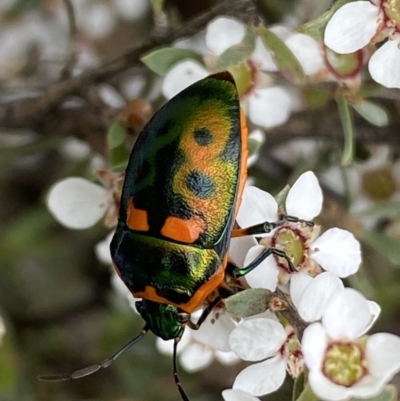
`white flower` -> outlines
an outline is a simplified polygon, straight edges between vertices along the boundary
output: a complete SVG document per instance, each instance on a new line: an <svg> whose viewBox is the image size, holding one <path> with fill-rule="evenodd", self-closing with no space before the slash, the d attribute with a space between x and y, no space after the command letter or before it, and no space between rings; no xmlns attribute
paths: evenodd
<svg viewBox="0 0 400 401"><path fill-rule="evenodd" d="M367 210L381 203L400 200L400 161L394 161L392 150L386 144L369 148L371 156L366 163L357 162L346 168L340 168L333 166L321 173L320 177L323 182L336 192L348 196L351 201L350 206L350 212L357 214L361 214ZM361 216L359 221L363 223L365 227L373 227L379 218L373 216Z"/></svg>
<svg viewBox="0 0 400 401"><path fill-rule="evenodd" d="M231 351L225 352L216 350L213 348L198 341L193 335L194 331L187 327L178 345L178 353L181 366L188 372L193 373L204 369L210 365L213 361L215 359L224 365L231 365L238 362L239 358ZM156 346L160 353L167 355L172 355L173 353L174 340L165 341L158 337L156 341ZM199 315L197 312L195 316Z"/></svg>
<svg viewBox="0 0 400 401"><path fill-rule="evenodd" d="M369 71L373 79L377 82L389 88L395 87L400 88L400 27L399 18L400 14L397 1L389 0L373 0L374 5L368 1L357 1L346 4L336 11L332 18L328 23L325 32L324 40L326 45L339 54L354 52L368 45L370 42L375 43L383 40L388 37L390 39L380 47L372 56L369 63Z"/></svg>
<svg viewBox="0 0 400 401"><path fill-rule="evenodd" d="M321 320L324 311L331 298L336 295L345 290L343 283L335 274L328 272L323 272L314 278L305 273L294 273L291 277L290 295L293 303L296 307L301 318L306 322L313 322ZM367 301L368 306L372 317L369 326L366 327L366 331L371 327L378 317L380 313L380 306L376 303L372 301Z"/></svg>
<svg viewBox="0 0 400 401"><path fill-rule="evenodd" d="M60 224L72 229L85 229L94 225L107 213L105 221L106 226L111 227L116 225L117 214L118 206L116 200L120 198L121 185L123 176L119 173L113 173L102 170L97 173L108 189L79 177L70 177L62 180L54 184L49 190L46 201L48 209Z"/></svg>
<svg viewBox="0 0 400 401"><path fill-rule="evenodd" d="M314 323L305 330L302 341L302 349L305 363L309 370L308 380L313 392L322 400L336 401L347 400L353 397L369 398L378 394L384 386L400 369L400 338L392 334L382 333L375 334L368 337L360 337L370 325L373 318L368 303L361 294L351 288L347 288L333 296L327 304L322 314L322 323Z"/></svg>
<svg viewBox="0 0 400 401"><path fill-rule="evenodd" d="M215 55L219 56L226 50L230 47L235 45L241 42L245 34L246 30L245 26L241 23L232 18L223 17L219 17L213 21L208 24L205 37L206 45L211 52Z"/></svg>
<svg viewBox="0 0 400 401"><path fill-rule="evenodd" d="M259 244L253 239L237 239L231 243L231 251L234 246L238 248L235 252L234 262L238 263L240 253L247 251L243 266L247 266L262 252L267 248L273 247L282 250L289 256L296 271L307 272L314 276L321 272L321 267L341 277L345 277L357 271L361 261L360 244L348 231L337 228L329 229L319 237L319 226L309 227L303 223L287 221L268 234L264 235ZM301 175L290 190L286 199L286 214L305 220L311 220L320 213L322 206L322 193L315 175L311 171ZM266 222L274 222L279 220L278 206L274 198L269 194L255 187L245 187L241 205L237 218L238 223L242 228ZM247 283L254 288L262 287L274 291L277 284L286 284L290 277L290 271L286 259L270 256L252 271L245 276Z"/></svg>
<svg viewBox="0 0 400 401"><path fill-rule="evenodd" d="M292 327L288 326L286 331L280 323L272 319L264 318L255 318L244 321L234 329L229 338L229 343L232 350L242 359L250 361L262 361L246 368L237 376L233 385L233 389L242 390L256 396L267 394L277 390L282 384L286 375L286 369L294 378L302 371L303 363L301 356L300 345L296 338Z"/></svg>
<svg viewBox="0 0 400 401"><path fill-rule="evenodd" d="M175 65L169 70L164 79L162 86L162 92L164 96L168 99L170 99L189 86L199 80L204 78L209 75L208 71L201 65L197 62L192 60L185 60Z"/></svg>

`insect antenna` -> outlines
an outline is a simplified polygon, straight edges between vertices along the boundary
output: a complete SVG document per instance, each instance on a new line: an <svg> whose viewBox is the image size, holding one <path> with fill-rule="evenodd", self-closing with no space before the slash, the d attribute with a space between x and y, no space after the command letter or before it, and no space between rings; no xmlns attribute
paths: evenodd
<svg viewBox="0 0 400 401"><path fill-rule="evenodd" d="M173 360L173 374L175 382L175 383L180 393L181 397L183 401L190 401L183 388L180 382L180 381L177 370L177 346L180 340L180 338L176 338L174 339Z"/></svg>
<svg viewBox="0 0 400 401"><path fill-rule="evenodd" d="M148 331L149 329L147 325L142 329L140 334L129 342L122 348L111 357L106 359L99 364L94 365L81 369L69 374L44 375L38 376L38 379L44 381L61 381L73 379L78 379L92 374L103 368L106 368L112 364L115 360L132 346L141 340Z"/></svg>

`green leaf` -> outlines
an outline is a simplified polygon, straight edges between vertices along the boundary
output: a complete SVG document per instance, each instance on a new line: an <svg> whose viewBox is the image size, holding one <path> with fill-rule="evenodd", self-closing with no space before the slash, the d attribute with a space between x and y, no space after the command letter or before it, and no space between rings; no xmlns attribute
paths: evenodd
<svg viewBox="0 0 400 401"><path fill-rule="evenodd" d="M283 210L286 213L285 207L286 199L290 190L290 186L288 185L287 185L274 197L278 205L278 208Z"/></svg>
<svg viewBox="0 0 400 401"><path fill-rule="evenodd" d="M125 143L126 135L126 129L124 125L118 121L114 121L116 122L113 122L108 131L107 136L107 141L108 149L113 149L118 147Z"/></svg>
<svg viewBox="0 0 400 401"><path fill-rule="evenodd" d="M125 147L125 141L127 133L124 125L120 121L115 121L110 127L107 134L107 141L109 152L109 162L110 166L113 171L122 171L126 167L129 157L129 153Z"/></svg>
<svg viewBox="0 0 400 401"><path fill-rule="evenodd" d="M305 378L304 371L299 374L299 375L294 381L292 397L292 401L296 401L304 390L305 382Z"/></svg>
<svg viewBox="0 0 400 401"><path fill-rule="evenodd" d="M256 36L252 28L247 27L245 35L243 39L240 43L230 47L222 53L218 59L216 64L217 70L225 70L235 65L239 64L243 62L254 52L256 40Z"/></svg>
<svg viewBox="0 0 400 401"><path fill-rule="evenodd" d="M204 66L203 58L197 53L191 50L187 49L182 49L171 47L163 47L155 50L142 56L141 60L149 69L158 74L162 76L166 74L174 65L182 61L187 59L191 59L197 61Z"/></svg>
<svg viewBox="0 0 400 401"><path fill-rule="evenodd" d="M374 231L364 231L362 235L362 240L378 252L383 255L390 259L393 263L400 264L400 241L397 240L385 234Z"/></svg>
<svg viewBox="0 0 400 401"><path fill-rule="evenodd" d="M259 27L257 32L266 47L273 52L275 61L280 71L287 79L293 83L301 85L306 83L306 77L303 69L300 63L293 53L279 37L271 31L264 27Z"/></svg>
<svg viewBox="0 0 400 401"><path fill-rule="evenodd" d="M313 392L310 385L308 383L306 386L299 396L296 400L297 401L318 401L318 398Z"/></svg>
<svg viewBox="0 0 400 401"><path fill-rule="evenodd" d="M339 96L337 100L336 100L338 105L339 113L341 119L343 132L344 136L344 146L342 158L341 163L342 166L346 166L350 165L353 161L354 157L354 147L355 149L354 141L354 129L353 122L351 114L347 100L343 96Z"/></svg>
<svg viewBox="0 0 400 401"><path fill-rule="evenodd" d="M306 23L298 27L296 31L313 37L317 39L323 39L326 26L333 15L336 11L344 5L351 2L357 0L339 0L334 3L332 7L319 17L312 21Z"/></svg>
<svg viewBox="0 0 400 401"><path fill-rule="evenodd" d="M223 301L227 309L232 315L240 317L248 317L265 312L269 306L269 301L272 295L271 291L265 289L260 288L256 289L248 289L231 296Z"/></svg>
<svg viewBox="0 0 400 401"><path fill-rule="evenodd" d="M397 390L395 386L393 385L387 385L382 391L381 393L374 397L370 398L361 398L363 399L358 398L354 398L350 401L396 401L397 399Z"/></svg>
<svg viewBox="0 0 400 401"><path fill-rule="evenodd" d="M387 202L380 203L372 207L362 211L354 213L356 217L363 218L367 217L382 218L392 218L396 217L400 215L400 201L389 201Z"/></svg>
<svg viewBox="0 0 400 401"><path fill-rule="evenodd" d="M389 117L387 112L385 108L375 103L369 101L365 101L360 104L352 104L353 108L366 120L372 124L376 126L381 127L388 125L389 121Z"/></svg>

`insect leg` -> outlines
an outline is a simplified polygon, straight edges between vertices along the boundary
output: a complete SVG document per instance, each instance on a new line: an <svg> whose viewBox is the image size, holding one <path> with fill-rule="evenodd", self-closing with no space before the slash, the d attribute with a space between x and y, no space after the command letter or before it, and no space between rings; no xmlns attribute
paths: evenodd
<svg viewBox="0 0 400 401"><path fill-rule="evenodd" d="M180 340L180 338L178 337L174 339L173 360L173 372L174 380L183 401L190 401L183 388L180 382L180 381L177 370L177 346Z"/></svg>
<svg viewBox="0 0 400 401"><path fill-rule="evenodd" d="M263 262L268 256L273 255L284 258L288 263L290 271L295 272L296 270L291 260L284 251L280 250L276 248L265 248L257 258L247 266L242 268L238 267L233 267L230 273L234 278L238 278L244 276L250 272ZM231 267L235 265L230 264Z"/></svg>
<svg viewBox="0 0 400 401"><path fill-rule="evenodd" d="M208 305L203 311L200 317L196 323L189 321L187 324L190 328L194 330L198 330L207 317L218 303L221 299L221 297L218 297Z"/></svg>
<svg viewBox="0 0 400 401"><path fill-rule="evenodd" d="M314 222L300 219L296 217L292 216L285 215L281 215L279 220L275 222L264 222L259 224L244 228L237 229L233 229L231 234L231 238L252 235L265 234L270 232L276 228L282 225L286 222L303 223L310 227L314 227Z"/></svg>

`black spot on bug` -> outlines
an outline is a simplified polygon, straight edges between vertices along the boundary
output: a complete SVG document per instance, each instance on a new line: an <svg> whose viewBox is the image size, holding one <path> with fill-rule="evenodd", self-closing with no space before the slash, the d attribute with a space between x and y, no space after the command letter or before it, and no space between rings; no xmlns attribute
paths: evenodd
<svg viewBox="0 0 400 401"><path fill-rule="evenodd" d="M202 128L196 129L194 132L194 138L197 144L201 146L206 146L213 142L213 136L209 129L208 129L204 127Z"/></svg>
<svg viewBox="0 0 400 401"><path fill-rule="evenodd" d="M205 174L197 171L192 170L187 174L185 181L187 188L197 197L201 199L207 199L213 196L215 188L214 183L212 178Z"/></svg>

